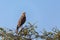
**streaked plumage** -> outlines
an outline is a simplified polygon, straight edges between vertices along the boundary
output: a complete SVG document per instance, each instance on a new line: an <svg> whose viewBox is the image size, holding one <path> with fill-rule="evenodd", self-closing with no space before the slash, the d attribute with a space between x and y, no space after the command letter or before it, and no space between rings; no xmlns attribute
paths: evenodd
<svg viewBox="0 0 60 40"><path fill-rule="evenodd" d="M24 13L23 11L22 15L18 21L16 32L17 33L18 33L18 29L25 23L26 19L25 11Z"/></svg>

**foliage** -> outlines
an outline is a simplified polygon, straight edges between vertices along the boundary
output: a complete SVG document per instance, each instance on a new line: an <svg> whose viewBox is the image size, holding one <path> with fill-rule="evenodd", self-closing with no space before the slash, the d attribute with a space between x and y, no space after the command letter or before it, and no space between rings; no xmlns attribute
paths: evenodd
<svg viewBox="0 0 60 40"><path fill-rule="evenodd" d="M3 28L0 28L0 36L2 39L3 40L32 40L39 37L38 31L37 33L35 29L36 27L33 23L33 25L30 23L27 24L29 25L24 25L26 26L22 27L18 34L14 34L16 33L12 31L14 30L9 29L8 31Z"/></svg>
<svg viewBox="0 0 60 40"><path fill-rule="evenodd" d="M58 29L56 28L58 27L54 28L53 28L51 32L47 32L45 29L42 33L41 38L47 40L60 40L60 30Z"/></svg>
<svg viewBox="0 0 60 40"><path fill-rule="evenodd" d="M31 40L36 39L36 40L40 39L44 40L42 39L47 40L60 40L60 30L56 28L53 28L52 31L48 32L46 30L42 31L42 35L38 35L40 34L36 31L37 26L35 26L35 24L28 23L28 25L26 25L23 27L21 29L18 34L14 34L16 33L12 30L10 29L5 30L7 29L1 28L0 29L0 36L2 39L3 40ZM39 31L40 31L40 30L39 29Z"/></svg>

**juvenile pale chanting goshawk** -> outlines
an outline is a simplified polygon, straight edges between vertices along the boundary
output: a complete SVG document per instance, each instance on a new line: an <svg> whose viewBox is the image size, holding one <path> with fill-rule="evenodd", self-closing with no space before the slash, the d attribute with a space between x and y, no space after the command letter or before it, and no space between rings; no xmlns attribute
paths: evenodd
<svg viewBox="0 0 60 40"><path fill-rule="evenodd" d="M18 29L25 23L26 19L25 11L24 13L23 11L22 15L18 21L17 28L16 29L16 33L18 33Z"/></svg>

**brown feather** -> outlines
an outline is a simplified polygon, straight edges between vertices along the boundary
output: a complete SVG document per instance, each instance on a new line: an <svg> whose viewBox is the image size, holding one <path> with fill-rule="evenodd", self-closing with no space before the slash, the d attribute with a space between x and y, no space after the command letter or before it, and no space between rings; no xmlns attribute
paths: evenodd
<svg viewBox="0 0 60 40"><path fill-rule="evenodd" d="M18 29L25 23L26 19L26 17L25 13L26 12L22 13L22 15L19 20L17 26L16 32L18 33Z"/></svg>

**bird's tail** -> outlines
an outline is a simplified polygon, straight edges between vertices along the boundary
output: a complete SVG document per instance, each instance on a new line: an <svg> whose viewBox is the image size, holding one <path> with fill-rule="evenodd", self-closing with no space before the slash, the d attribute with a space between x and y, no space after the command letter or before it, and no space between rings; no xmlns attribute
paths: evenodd
<svg viewBox="0 0 60 40"><path fill-rule="evenodd" d="M17 34L18 34L18 30L19 28L17 24L16 33Z"/></svg>

